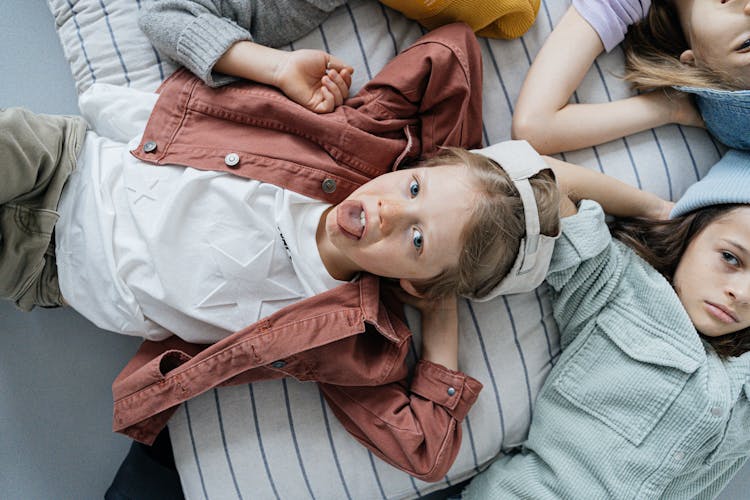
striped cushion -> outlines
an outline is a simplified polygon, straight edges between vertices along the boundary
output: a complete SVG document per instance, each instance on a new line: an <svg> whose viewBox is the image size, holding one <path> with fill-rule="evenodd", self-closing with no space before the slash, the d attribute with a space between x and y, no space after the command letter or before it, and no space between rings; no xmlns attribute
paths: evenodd
<svg viewBox="0 0 750 500"><path fill-rule="evenodd" d="M379 460L349 436L331 414L315 385L283 380L213 390L183 405L170 422L170 432L185 494L190 498L411 498L453 484L476 473L498 454L524 440L536 394L559 353L558 335L544 286L532 293L500 298L487 303L460 303L460 367L486 385L464 423L464 443L453 468L441 483L429 484L418 481ZM137 10L148 0L47 0L57 21L59 35L80 93L95 81L153 90L174 68L161 58L136 27ZM721 150L703 130L668 125L596 147L559 155L566 160L584 165L675 200L718 159ZM354 0L338 10L319 28L288 48L323 48L355 66L353 89L357 89L401 49L413 42L424 31L414 22L372 0ZM480 39L484 60L484 141L488 143L509 139L512 110L531 60L570 1L548 0L542 4L537 22L523 38L511 41ZM598 59L573 98L593 102L622 98L630 93L615 76L622 68L622 51L618 48Z"/></svg>

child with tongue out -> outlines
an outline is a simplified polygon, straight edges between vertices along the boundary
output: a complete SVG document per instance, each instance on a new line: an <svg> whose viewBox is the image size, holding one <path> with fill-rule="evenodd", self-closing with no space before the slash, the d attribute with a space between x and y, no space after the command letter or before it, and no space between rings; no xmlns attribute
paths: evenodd
<svg viewBox="0 0 750 500"><path fill-rule="evenodd" d="M2 235L7 249L15 237L35 248L22 264L3 253L0 277L33 270L7 283L5 295L24 308L69 304L102 328L149 338L114 383L114 429L150 444L179 404L216 386L288 377L317 382L331 409L350 433L384 460L422 480L440 480L453 463L461 442L461 422L481 391L480 382L457 370L457 294L477 299L533 289L543 279L559 224L557 184L545 162L524 142L511 142L469 153L481 143L481 56L475 37L465 25L450 25L427 34L398 56L356 94L329 113L318 113L286 98L283 88L243 81L214 90L183 69L163 84L158 95L98 84L81 97L81 110L95 131L87 131L79 119L42 117L17 108L0 112L6 157L16 166L12 174L49 182L51 204L37 222L54 224L55 250L48 249L51 226L31 240L23 230ZM348 91L348 77L330 85L320 52L300 51L268 62L319 73L309 87L337 103ZM423 312L421 358L411 372L406 367L411 338L398 297L416 304ZM9 204L33 213L40 207L20 197ZM48 216L54 209L60 214L56 223ZM391 282L404 292L382 287Z"/></svg>

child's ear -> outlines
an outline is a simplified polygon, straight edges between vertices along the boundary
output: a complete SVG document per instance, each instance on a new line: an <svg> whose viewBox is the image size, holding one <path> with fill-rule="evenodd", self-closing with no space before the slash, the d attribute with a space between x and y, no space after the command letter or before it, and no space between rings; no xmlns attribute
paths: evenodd
<svg viewBox="0 0 750 500"><path fill-rule="evenodd" d="M425 298L421 293L419 293L411 282L411 281L404 279L399 279L399 283L402 289L411 295L420 298Z"/></svg>
<svg viewBox="0 0 750 500"><path fill-rule="evenodd" d="M680 62L687 65L694 66L695 64L695 57L693 51L690 49L686 49L688 50L683 51L680 56Z"/></svg>

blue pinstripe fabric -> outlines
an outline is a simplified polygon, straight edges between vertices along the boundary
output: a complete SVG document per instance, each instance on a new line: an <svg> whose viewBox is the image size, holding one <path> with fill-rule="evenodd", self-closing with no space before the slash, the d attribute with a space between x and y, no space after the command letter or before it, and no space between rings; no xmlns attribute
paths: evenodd
<svg viewBox="0 0 750 500"><path fill-rule="evenodd" d="M499 393L492 366L488 358L483 336L474 309L473 305L470 300L464 299L470 313L477 337L480 343L483 357L490 379L490 381L494 396L498 411L501 430L501 440L504 441L505 429L504 415ZM484 390L487 390L486 386Z"/></svg>
<svg viewBox="0 0 750 500"><path fill-rule="evenodd" d="M526 386L529 415L531 414L533 407L528 371L523 353L523 349L519 341L518 336L515 319L507 297L503 295L502 299L506 309L510 321L510 325L512 330L514 342L516 346L523 369L525 386Z"/></svg>
<svg viewBox="0 0 750 500"><path fill-rule="evenodd" d="M271 470L270 469L265 451L257 412L257 408L252 384L249 384L248 386L254 424L257 440L267 477L275 498L280 499Z"/></svg>
<svg viewBox="0 0 750 500"><path fill-rule="evenodd" d="M195 438L192 425L190 414L189 406L189 402L184 402L184 409L188 427L191 445L196 466L198 471L202 492L205 499L208 500L209 497L206 488L205 481L203 476L203 472L200 464L200 460L197 448L195 442Z"/></svg>
<svg viewBox="0 0 750 500"><path fill-rule="evenodd" d="M474 470L479 473L479 466L476 449L473 432L472 431L470 415L467 415L464 422L465 423L466 433L472 454L473 461L474 465Z"/></svg>
<svg viewBox="0 0 750 500"><path fill-rule="evenodd" d="M323 395L319 392L320 401L324 419L325 426L329 444L333 455L336 467L342 487L348 500L352 498L348 488L346 480L342 471L341 466L332 436L330 422L329 422L327 406L324 399Z"/></svg>
<svg viewBox="0 0 750 500"><path fill-rule="evenodd" d="M239 487L230 455L228 444L226 438L220 403L218 389L213 390L215 404L219 426L220 433L225 456L235 490L239 499L243 498L241 491Z"/></svg>
<svg viewBox="0 0 750 500"><path fill-rule="evenodd" d="M72 0L66 0L71 12L73 21L75 26L76 32L77 37L80 43L81 50L91 77L92 83L96 82L96 75L88 55L84 41L81 32L80 26L77 19L78 15L71 1Z"/></svg>
<svg viewBox="0 0 750 500"><path fill-rule="evenodd" d="M363 44L356 19L350 5L346 4L345 7L349 14L355 34L356 38L363 60L366 70L368 80L372 79L373 75L370 67L366 51Z"/></svg>
<svg viewBox="0 0 750 500"><path fill-rule="evenodd" d="M501 73L496 59L491 46L488 39L484 39L486 51L483 53L489 55L490 60L492 63L493 68L504 94L506 104L511 114L513 113L514 108L513 103L508 91Z"/></svg>
<svg viewBox="0 0 750 500"><path fill-rule="evenodd" d="M393 55L395 56L399 51L397 42L391 27L390 19L388 13L388 9L382 4L380 4L380 8L384 19L386 24L386 28L388 32L392 42L393 46Z"/></svg>
<svg viewBox="0 0 750 500"><path fill-rule="evenodd" d="M118 58L120 63L127 86L131 86L131 81L128 74L128 70L119 47L109 18L109 14L103 0L99 0L100 5L103 13L112 43L113 47Z"/></svg>
<svg viewBox="0 0 750 500"><path fill-rule="evenodd" d="M682 138L684 142L685 146L690 158L694 173L697 181L701 178L692 149L686 137L684 132L683 127L678 125L677 127Z"/></svg>
<svg viewBox="0 0 750 500"><path fill-rule="evenodd" d="M322 25L318 27L319 34L320 33L324 48L325 51L330 53L331 51L323 26Z"/></svg>
<svg viewBox="0 0 750 500"><path fill-rule="evenodd" d="M373 454L368 450L367 452L373 473L375 479L382 499L387 500L387 496L386 495L376 467Z"/></svg>
<svg viewBox="0 0 750 500"><path fill-rule="evenodd" d="M659 152L667 179L668 183L668 197L670 200L674 200L674 194L671 176L669 170L667 162L665 157L664 152L655 130L651 129L651 133Z"/></svg>
<svg viewBox="0 0 750 500"><path fill-rule="evenodd" d="M293 416L290 403L287 383L287 379L282 379L282 384L289 426L299 466L301 471L307 488L310 494L311 498L315 498L306 470L300 451L295 429Z"/></svg>

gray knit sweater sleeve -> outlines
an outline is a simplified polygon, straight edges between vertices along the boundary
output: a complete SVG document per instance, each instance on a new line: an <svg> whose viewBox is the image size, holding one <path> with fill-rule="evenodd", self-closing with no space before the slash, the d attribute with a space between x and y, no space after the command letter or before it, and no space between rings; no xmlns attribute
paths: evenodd
<svg viewBox="0 0 750 500"><path fill-rule="evenodd" d="M322 23L332 10L345 3L345 0L157 0L141 11L138 24L160 53L185 66L210 86L221 86L236 79L213 71L214 64L235 42L242 40L251 40L264 45L275 47L287 44L299 38Z"/></svg>

